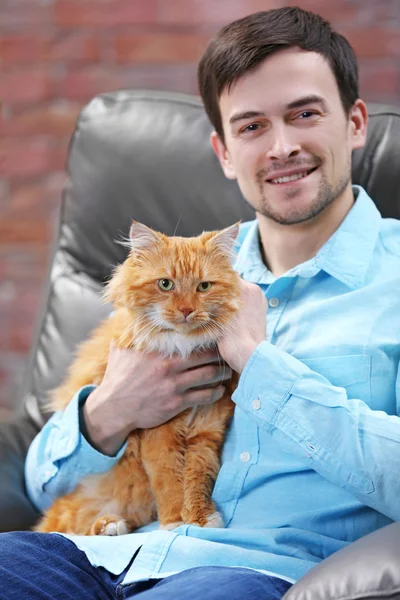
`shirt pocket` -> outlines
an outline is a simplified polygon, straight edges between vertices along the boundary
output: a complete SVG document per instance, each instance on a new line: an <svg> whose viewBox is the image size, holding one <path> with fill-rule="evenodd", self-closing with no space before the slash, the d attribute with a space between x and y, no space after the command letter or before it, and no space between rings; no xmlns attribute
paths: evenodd
<svg viewBox="0 0 400 600"><path fill-rule="evenodd" d="M325 377L333 386L345 388L349 399L360 399L370 406L371 402L371 357L367 354L358 354L354 355L336 356L323 357L301 358L298 359L311 369Z"/></svg>

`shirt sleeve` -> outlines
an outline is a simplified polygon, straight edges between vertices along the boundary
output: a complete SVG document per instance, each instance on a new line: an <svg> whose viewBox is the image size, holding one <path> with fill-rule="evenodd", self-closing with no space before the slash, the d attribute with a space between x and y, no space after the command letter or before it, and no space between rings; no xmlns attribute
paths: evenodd
<svg viewBox="0 0 400 600"><path fill-rule="evenodd" d="M35 438L29 448L25 464L25 479L28 496L34 505L41 511L47 509L54 501L58 497L73 491L85 475L106 472L117 463L126 448L126 443L114 458L104 455L91 446L80 431L80 411L88 396L96 386L85 386L79 390L64 411L58 411L53 415Z"/></svg>
<svg viewBox="0 0 400 600"><path fill-rule="evenodd" d="M313 371L300 361L268 342L262 342L252 354L240 378L238 387L232 396L235 403L269 432L285 450L305 458L313 469L325 478L351 492L363 503L375 509L396 521L400 520L400 477L400 418L371 408L360 399L349 399L344 388L333 386L325 377ZM399 399L400 385L400 374L397 378L397 393Z"/></svg>

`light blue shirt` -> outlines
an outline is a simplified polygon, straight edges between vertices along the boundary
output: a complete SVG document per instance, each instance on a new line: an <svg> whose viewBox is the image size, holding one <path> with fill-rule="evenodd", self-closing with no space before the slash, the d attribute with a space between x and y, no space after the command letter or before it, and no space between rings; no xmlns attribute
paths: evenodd
<svg viewBox="0 0 400 600"><path fill-rule="evenodd" d="M320 561L355 539L400 518L400 375L400 221L382 219L373 202L361 188L353 188L358 199L336 232L313 258L276 279L261 261L257 221L243 224L240 235L242 241L235 267L245 279L260 285L269 301L267 316L267 339L258 346L246 365L233 398L237 406L224 446L221 469L212 495L225 520L224 529L207 529L185 525L170 532L157 530L156 523L136 533L118 537L68 536L86 553L91 563L118 574L128 565L136 550L141 549L125 575L124 583L160 577L192 567L206 565L242 566L273 573L293 582ZM79 432L79 407L92 388L87 386L78 393L64 412L55 414L32 443L25 466L28 494L39 509L46 509L57 495L71 491L85 474L106 471L119 459L104 456L93 449Z"/></svg>

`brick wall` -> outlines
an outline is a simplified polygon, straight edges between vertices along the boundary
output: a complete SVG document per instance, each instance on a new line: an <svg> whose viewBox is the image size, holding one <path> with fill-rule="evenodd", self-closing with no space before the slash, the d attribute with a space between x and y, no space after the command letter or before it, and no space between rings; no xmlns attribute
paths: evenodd
<svg viewBox="0 0 400 600"><path fill-rule="evenodd" d="M43 285L48 248L54 229L54 221L59 205L67 144L80 108L95 94L119 88L140 87L196 92L196 63L209 37L223 24L254 11L291 4L317 11L328 19L350 39L360 59L362 96L368 100L400 103L400 0L266 0L0 0L0 97L2 101L3 125L0 140L0 414L11 408L24 372L35 318Z"/></svg>

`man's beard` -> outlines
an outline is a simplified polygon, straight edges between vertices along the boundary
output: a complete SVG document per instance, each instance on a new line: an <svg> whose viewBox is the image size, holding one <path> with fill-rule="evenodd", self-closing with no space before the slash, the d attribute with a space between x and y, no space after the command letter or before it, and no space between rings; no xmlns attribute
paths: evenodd
<svg viewBox="0 0 400 600"><path fill-rule="evenodd" d="M302 209L291 211L288 215L283 215L271 206L265 193L265 185L266 173L264 169L260 170L257 174L257 178L259 183L260 196L260 200L257 206L251 205L256 211L271 220L282 225L293 225L308 221L313 219L321 213L339 197L342 195L351 180L351 167L350 162L345 174L334 188L331 187L326 179L323 175L316 197L308 206ZM293 199L298 194L297 190L292 190ZM280 185L278 184L269 184L272 185Z"/></svg>

